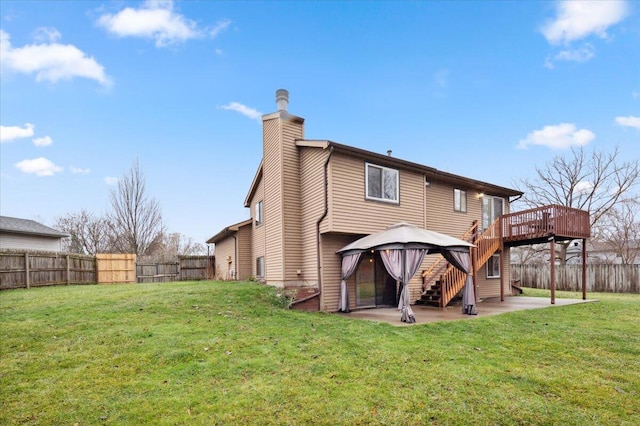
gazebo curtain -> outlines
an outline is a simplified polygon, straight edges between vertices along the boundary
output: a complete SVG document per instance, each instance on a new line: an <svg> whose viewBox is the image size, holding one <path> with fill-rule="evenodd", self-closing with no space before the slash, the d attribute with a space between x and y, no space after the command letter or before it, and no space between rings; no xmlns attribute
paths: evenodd
<svg viewBox="0 0 640 426"><path fill-rule="evenodd" d="M415 323L415 317L410 305L409 282L420 266L426 254L427 250L423 249L386 249L379 252L388 273L394 278L402 283L402 289L399 302L398 309L402 311L401 318L402 322Z"/></svg>
<svg viewBox="0 0 640 426"><path fill-rule="evenodd" d="M349 312L349 308L348 293L347 288L346 281L356 270L361 253L353 253L355 254L344 255L342 258L341 274L341 278L340 297L338 307L338 311L345 312Z"/></svg>
<svg viewBox="0 0 640 426"><path fill-rule="evenodd" d="M456 268L462 271L466 274L466 281L463 290L463 301L462 314L477 315L477 312L475 298L475 292L473 286L472 277L470 273L471 269L470 252L465 252L443 250L442 253L443 257Z"/></svg>

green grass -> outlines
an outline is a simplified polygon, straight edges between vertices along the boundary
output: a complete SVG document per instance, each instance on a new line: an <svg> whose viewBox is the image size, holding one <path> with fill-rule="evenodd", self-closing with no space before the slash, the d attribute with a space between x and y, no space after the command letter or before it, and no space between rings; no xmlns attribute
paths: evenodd
<svg viewBox="0 0 640 426"><path fill-rule="evenodd" d="M490 424L511 425L534 424L637 424L640 414L640 295L588 294L601 302L518 312L464 321L444 322L407 327L357 320L336 314L289 311L274 289L250 283L186 282L180 283L101 286L76 286L0 292L0 424L86 425L91 424L137 425L142 424L385 424ZM549 295L541 291L526 290L526 295Z"/></svg>

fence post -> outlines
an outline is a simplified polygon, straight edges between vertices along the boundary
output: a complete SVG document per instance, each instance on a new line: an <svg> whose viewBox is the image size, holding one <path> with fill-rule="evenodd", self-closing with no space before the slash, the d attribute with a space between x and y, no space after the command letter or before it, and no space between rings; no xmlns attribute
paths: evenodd
<svg viewBox="0 0 640 426"><path fill-rule="evenodd" d="M99 263L97 253L94 256L94 260L95 276L95 280L96 284L99 284Z"/></svg>
<svg viewBox="0 0 640 426"><path fill-rule="evenodd" d="M30 287L30 274L29 261L29 257L28 253L25 253L25 273L26 277L25 278L26 284L26 288L29 289Z"/></svg>
<svg viewBox="0 0 640 426"><path fill-rule="evenodd" d="M68 253L66 256L66 285L69 285L70 283L70 268L69 263L70 259Z"/></svg>

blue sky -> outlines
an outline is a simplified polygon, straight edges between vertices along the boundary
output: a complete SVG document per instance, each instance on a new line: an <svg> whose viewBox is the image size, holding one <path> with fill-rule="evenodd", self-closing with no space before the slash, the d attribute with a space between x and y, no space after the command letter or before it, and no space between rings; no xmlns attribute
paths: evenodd
<svg viewBox="0 0 640 426"><path fill-rule="evenodd" d="M160 202L166 228L202 242L228 225L250 217L242 203L261 158L261 115L275 111L275 89L290 90L289 111L306 119L305 136L310 139L326 139L381 153L391 149L394 156L488 182L513 187L516 179L532 177L535 169L577 145L611 152L618 145L622 158L640 159L640 3L630 2L392 2L18 1L2 0L0 7L1 86L0 97L0 214L37 219L51 225L56 217L85 208L99 215L109 208L109 190L136 158L145 172L148 192Z"/></svg>

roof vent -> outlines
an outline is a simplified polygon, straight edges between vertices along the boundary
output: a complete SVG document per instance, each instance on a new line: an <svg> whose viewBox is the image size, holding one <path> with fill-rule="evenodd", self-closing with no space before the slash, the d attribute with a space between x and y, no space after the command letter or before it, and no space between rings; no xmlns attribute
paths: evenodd
<svg viewBox="0 0 640 426"><path fill-rule="evenodd" d="M387 154L390 158L392 154L392 150L388 149L390 150L387 150Z"/></svg>
<svg viewBox="0 0 640 426"><path fill-rule="evenodd" d="M276 99L278 111L287 111L288 104L289 100L289 93L287 90L283 89L278 89L276 92Z"/></svg>

